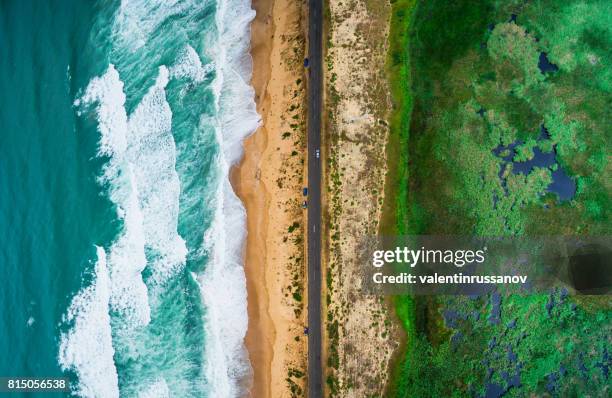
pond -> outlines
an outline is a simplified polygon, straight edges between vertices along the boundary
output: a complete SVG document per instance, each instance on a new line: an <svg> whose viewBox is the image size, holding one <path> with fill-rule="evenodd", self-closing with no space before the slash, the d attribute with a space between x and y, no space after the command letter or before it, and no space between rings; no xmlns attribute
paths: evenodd
<svg viewBox="0 0 612 398"><path fill-rule="evenodd" d="M519 162L513 160L516 153L515 148L524 143L521 141L517 141L507 146L499 146L493 150L494 154L502 158L504 162L504 166L512 162L512 170L514 174L521 173L525 175L529 174L534 167L547 168L552 168L552 183L547 187L547 191L556 194L560 201L567 201L572 199L576 192L576 183L574 179L570 177L558 163L557 158L556 146L554 146L552 151L548 153L543 152L538 146L533 148L534 155L530 160ZM544 125L540 125L540 129L541 133L538 142L549 139L549 134Z"/></svg>
<svg viewBox="0 0 612 398"><path fill-rule="evenodd" d="M542 73L548 73L557 72L559 69L557 65L553 63L550 62L548 58L547 53L543 52L541 52L539 58L538 67Z"/></svg>

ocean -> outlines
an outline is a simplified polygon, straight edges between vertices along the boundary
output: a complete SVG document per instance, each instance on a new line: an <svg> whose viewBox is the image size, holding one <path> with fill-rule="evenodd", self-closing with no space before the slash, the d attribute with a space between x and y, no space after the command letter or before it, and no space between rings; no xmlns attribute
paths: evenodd
<svg viewBox="0 0 612 398"><path fill-rule="evenodd" d="M259 125L250 79L252 64L249 52L250 22L254 15L249 0L61 1L1 1L0 7L0 268L4 280L0 292L0 376L69 377L72 395L90 397L234 397L242 394L252 372L242 341L247 328L246 291L242 254L245 235L245 210L229 185L229 169L241 156L242 140ZM44 393L46 397L67 395Z"/></svg>

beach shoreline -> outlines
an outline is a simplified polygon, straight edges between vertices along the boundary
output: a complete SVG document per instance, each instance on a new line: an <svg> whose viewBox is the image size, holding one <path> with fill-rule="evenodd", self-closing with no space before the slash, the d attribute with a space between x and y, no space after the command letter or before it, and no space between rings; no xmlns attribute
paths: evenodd
<svg viewBox="0 0 612 398"><path fill-rule="evenodd" d="M305 312L303 285L303 241L300 237L304 214L300 204L301 188L304 178L302 154L297 155L304 143L295 121L304 119L302 101L305 97L304 84L299 82L304 70L296 67L295 62L300 63L304 53L300 49L302 2L289 0L253 0L252 5L257 14L251 24L251 54L253 61L252 85L255 91L257 110L262 118L261 126L243 142L244 155L240 163L232 168L230 177L233 188L245 207L247 215L247 235L244 252L244 265L247 284L247 307L249 323L244 341L252 369L252 378L247 396L256 397L301 396L305 393L304 379L299 373L305 370L305 340L302 336Z"/></svg>
<svg viewBox="0 0 612 398"><path fill-rule="evenodd" d="M267 144L267 134L264 121L257 130L243 142L244 154L240 163L231 170L230 180L247 213L247 235L244 252L247 287L247 296L248 328L245 337L245 345L248 352L252 373L248 389L248 397L265 397L270 395L270 370L273 353L272 346L275 339L275 330L268 311L269 301L265 273L265 240L266 220L263 215L267 212L268 202L268 193L265 186L258 177L260 158ZM260 115L265 107L265 90L270 77L270 69L269 60L273 27L268 18L275 0L253 0L252 5L257 14L251 24L251 56L253 60L253 71L251 83L255 91L257 110Z"/></svg>

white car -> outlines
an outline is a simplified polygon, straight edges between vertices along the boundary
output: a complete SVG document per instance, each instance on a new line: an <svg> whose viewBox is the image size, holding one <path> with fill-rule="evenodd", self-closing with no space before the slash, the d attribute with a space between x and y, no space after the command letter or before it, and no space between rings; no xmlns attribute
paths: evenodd
<svg viewBox="0 0 612 398"><path fill-rule="evenodd" d="M320 157L320 151L318 148L315 152L315 155L318 160Z"/></svg>

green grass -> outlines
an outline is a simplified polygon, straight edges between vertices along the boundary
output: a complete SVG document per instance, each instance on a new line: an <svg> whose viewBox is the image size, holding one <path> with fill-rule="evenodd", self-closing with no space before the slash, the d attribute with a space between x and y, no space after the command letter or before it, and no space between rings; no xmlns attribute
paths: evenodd
<svg viewBox="0 0 612 398"><path fill-rule="evenodd" d="M387 396L398 397L404 396L408 386L409 379L407 376L412 362L410 358L414 358L414 347L412 339L417 335L416 332L414 315L415 315L414 302L413 298L409 296L395 296L392 301L398 318L405 334L406 338L401 344L391 369L391 381L388 387Z"/></svg>
<svg viewBox="0 0 612 398"><path fill-rule="evenodd" d="M610 91L612 62L607 44L612 43L609 13L602 12L604 1L489 1L396 1L392 1L388 68L393 103L388 151L389 172L387 179L381 234L390 235L416 234L513 235L530 234L585 235L610 234L609 144L612 140L609 128ZM531 332L516 349L522 361L529 364L520 373L526 389L511 396L528 392L545 393L547 376L561 365L575 363L582 350L599 355L610 331L610 302L592 299L566 300L553 320L545 309L547 295L507 298L501 326L477 321L462 323L459 328L466 337L459 349L449 345L450 330L445 327L438 309L445 307L485 314L490 310L486 299L472 302L456 298L393 297L393 304L406 336L393 365L389 397L454 396L481 394L485 370L481 362L484 355L504 357L499 348L486 355L488 342L494 336L500 336L508 344L516 342L523 330ZM527 142L518 148L517 159L530 159L533 146L556 151L560 167L577 180L578 190L574 200L560 203L554 194L544 194L553 170L537 168L527 175L505 173L503 186L498 174L503 162L492 153L492 148L518 140ZM591 385L586 385L574 368L560 389L569 396L580 395L606 382L598 375L595 356L585 359ZM561 70L553 75L542 75L536 65L540 51L546 51ZM544 123L551 134L550 140L538 141L540 123ZM516 330L503 332L513 313L519 317ZM499 359L493 359L498 368L511 366ZM516 23L509 22L510 13L518 14Z"/></svg>
<svg viewBox="0 0 612 398"><path fill-rule="evenodd" d="M410 28L410 23L416 0L393 0L392 5L390 27L389 55L387 60L389 81L393 82L391 86L392 110L389 122L389 140L387 148L387 155L389 167L387 178L384 207L382 225L383 233L394 234L405 234L407 225L408 171L408 146L410 119L412 108L411 81L411 70L409 54L406 50L409 46Z"/></svg>
<svg viewBox="0 0 612 398"><path fill-rule="evenodd" d="M411 69L408 49L409 43L411 18L416 4L416 0L394 0L392 4L390 30L389 56L387 61L389 81L394 82L391 86L391 95L393 106L389 122L390 131L387 152L389 166L385 191L385 200L381 225L381 233L391 235L402 235L408 233L407 211L408 203L408 146L410 119L412 108L411 85ZM412 297L406 296L396 296L392 301L398 318L404 330L406 338L401 345L400 352L396 355L393 367L391 381L387 391L390 396L402 396L405 389L405 380L402 370L409 364L410 336L414 336L414 303Z"/></svg>

